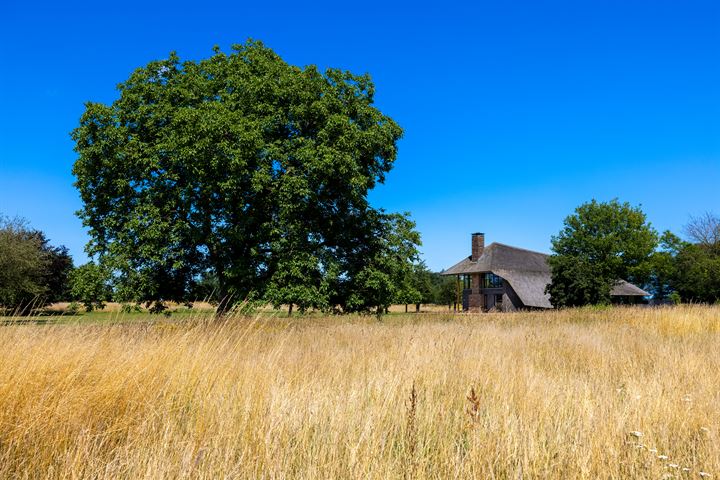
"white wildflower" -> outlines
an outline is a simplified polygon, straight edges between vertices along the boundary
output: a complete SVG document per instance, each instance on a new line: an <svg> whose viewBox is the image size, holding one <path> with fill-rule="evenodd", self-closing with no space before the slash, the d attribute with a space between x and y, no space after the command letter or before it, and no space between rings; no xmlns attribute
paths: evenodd
<svg viewBox="0 0 720 480"><path fill-rule="evenodd" d="M666 455L658 455L657 458L661 460L667 460L668 458L668 456Z"/></svg>
<svg viewBox="0 0 720 480"><path fill-rule="evenodd" d="M678 469L680 466L678 464L670 463L667 465L669 468Z"/></svg>
<svg viewBox="0 0 720 480"><path fill-rule="evenodd" d="M712 476L710 473L704 472L700 471L702 472L699 472L699 475L704 478L708 478Z"/></svg>
<svg viewBox="0 0 720 480"><path fill-rule="evenodd" d="M629 435L633 436L637 438L641 438L644 434L642 432L638 431L631 431L630 433L629 431Z"/></svg>

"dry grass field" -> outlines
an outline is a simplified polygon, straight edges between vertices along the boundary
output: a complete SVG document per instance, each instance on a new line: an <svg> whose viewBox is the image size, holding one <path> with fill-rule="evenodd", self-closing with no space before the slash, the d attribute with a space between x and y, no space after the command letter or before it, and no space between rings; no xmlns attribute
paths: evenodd
<svg viewBox="0 0 720 480"><path fill-rule="evenodd" d="M221 324L195 318L119 322L0 326L0 478L207 478L563 478L702 478L701 473L720 478L720 307L693 306L673 308L625 308L513 314L455 315L438 313L390 316L379 322L373 317L233 318Z"/></svg>

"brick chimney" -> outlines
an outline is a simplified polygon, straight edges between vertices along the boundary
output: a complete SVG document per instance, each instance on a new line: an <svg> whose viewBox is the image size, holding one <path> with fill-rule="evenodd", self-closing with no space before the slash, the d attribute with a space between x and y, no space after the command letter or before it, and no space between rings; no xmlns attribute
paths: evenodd
<svg viewBox="0 0 720 480"><path fill-rule="evenodd" d="M485 238L484 233L473 233L471 237L472 237L472 248L471 261L477 261L483 253L485 244Z"/></svg>

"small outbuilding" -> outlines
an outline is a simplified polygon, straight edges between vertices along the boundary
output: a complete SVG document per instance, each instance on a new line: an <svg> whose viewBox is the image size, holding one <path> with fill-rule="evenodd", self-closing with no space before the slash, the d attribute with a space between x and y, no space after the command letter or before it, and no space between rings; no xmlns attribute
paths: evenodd
<svg viewBox="0 0 720 480"><path fill-rule="evenodd" d="M545 291L546 287L551 281L551 273L546 254L493 242L485 248L485 233L473 233L471 239L471 255L441 273L445 275L452 275L458 277L458 292L462 299L462 310L471 312L490 311L509 311L521 309L552 309L549 296ZM638 303L649 294L642 289L623 280L619 280L611 293L614 302L623 303Z"/></svg>

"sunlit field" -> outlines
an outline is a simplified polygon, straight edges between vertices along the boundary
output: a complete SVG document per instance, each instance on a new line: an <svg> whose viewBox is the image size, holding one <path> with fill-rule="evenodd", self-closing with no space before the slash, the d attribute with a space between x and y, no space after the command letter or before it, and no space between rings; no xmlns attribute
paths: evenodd
<svg viewBox="0 0 720 480"><path fill-rule="evenodd" d="M280 318L265 314L213 322L208 314L172 316L133 316L131 322L116 312L110 321L90 321L98 315L58 323L24 324L7 321L0 330L0 478L490 478L685 478L720 477L720 307L693 306L673 308L619 308L507 314L455 315L451 313L395 314L382 318L353 316Z"/></svg>

